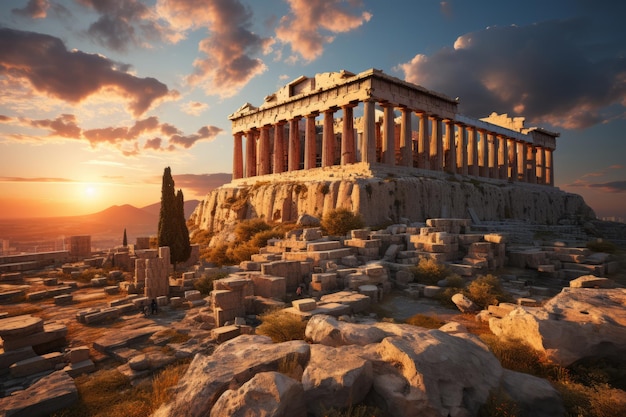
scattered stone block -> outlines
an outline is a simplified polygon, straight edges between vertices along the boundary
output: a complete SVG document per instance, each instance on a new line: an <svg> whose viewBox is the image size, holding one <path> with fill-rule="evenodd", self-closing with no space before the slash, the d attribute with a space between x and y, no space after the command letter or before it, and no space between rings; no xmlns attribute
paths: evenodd
<svg viewBox="0 0 626 417"><path fill-rule="evenodd" d="M58 281L56 277L50 277L48 278L44 278L42 281L44 286L56 286Z"/></svg>
<svg viewBox="0 0 626 417"><path fill-rule="evenodd" d="M570 281L569 286L572 288L615 288L616 286L615 282L607 278L598 277L593 275L586 275Z"/></svg>
<svg viewBox="0 0 626 417"><path fill-rule="evenodd" d="M307 298L305 299L293 300L292 302L292 306L297 310L302 312L306 312L314 310L317 306L317 302L312 298Z"/></svg>
<svg viewBox="0 0 626 417"><path fill-rule="evenodd" d="M7 397L0 399L0 409L8 416L47 416L52 414L61 409L69 407L75 403L78 399L78 394L76 386L70 375L63 371L57 371L42 378L34 384L25 390L16 392Z"/></svg>
<svg viewBox="0 0 626 417"><path fill-rule="evenodd" d="M90 373L95 372L96 368L94 362L90 359L88 359L83 361L69 364L63 368L63 372L64 371L73 378L86 373Z"/></svg>
<svg viewBox="0 0 626 417"><path fill-rule="evenodd" d="M7 291L0 293L0 303L9 303L23 296L24 296L25 293L23 289L18 289L20 290L15 290Z"/></svg>
<svg viewBox="0 0 626 417"><path fill-rule="evenodd" d="M28 376L47 371L54 370L57 364L63 362L63 355L59 351L36 356L16 362L10 366L10 372L12 377L16 378Z"/></svg>
<svg viewBox="0 0 626 417"><path fill-rule="evenodd" d="M366 295L351 291L340 291L335 293L325 295L321 297L320 302L328 304L341 304L349 306L351 314L365 313L370 307L372 299Z"/></svg>
<svg viewBox="0 0 626 417"><path fill-rule="evenodd" d="M239 326L234 325L225 326L216 328L211 331L213 337L217 343L222 343L228 340L235 338L241 334Z"/></svg>
<svg viewBox="0 0 626 417"><path fill-rule="evenodd" d="M62 305L71 304L73 300L73 295L71 294L61 294L63 295L58 295L54 297L53 296L55 305Z"/></svg>
<svg viewBox="0 0 626 417"><path fill-rule="evenodd" d="M424 287L423 292L424 297L429 298L434 298L438 296L443 290L443 288L436 286L429 285Z"/></svg>
<svg viewBox="0 0 626 417"><path fill-rule="evenodd" d="M170 303L171 307L176 308L181 307L183 302L183 299L180 297L173 297L171 298L170 299Z"/></svg>
<svg viewBox="0 0 626 417"><path fill-rule="evenodd" d="M95 277L90 280L91 285L95 287L102 287L107 285L107 278L105 277Z"/></svg>
<svg viewBox="0 0 626 417"><path fill-rule="evenodd" d="M119 293L119 287L117 286L105 286L104 289L105 294L110 295L114 295Z"/></svg>
<svg viewBox="0 0 626 417"><path fill-rule="evenodd" d="M117 319L120 314L118 307L108 307L110 308L105 308L93 313L85 315L83 319L84 319L85 324L91 324L98 323L104 321Z"/></svg>
<svg viewBox="0 0 626 417"><path fill-rule="evenodd" d="M71 363L75 363L82 362L90 358L89 354L89 350L88 346L80 346L78 347L70 348L66 354L67 360Z"/></svg>

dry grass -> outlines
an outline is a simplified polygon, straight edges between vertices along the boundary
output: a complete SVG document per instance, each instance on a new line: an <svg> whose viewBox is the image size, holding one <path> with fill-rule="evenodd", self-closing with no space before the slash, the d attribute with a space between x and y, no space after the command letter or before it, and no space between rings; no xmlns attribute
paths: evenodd
<svg viewBox="0 0 626 417"><path fill-rule="evenodd" d="M405 320L407 324L430 329L437 329L446 324L435 316L423 314L417 314Z"/></svg>
<svg viewBox="0 0 626 417"><path fill-rule="evenodd" d="M265 335L271 338L276 343L294 340L303 340L305 337L306 322L301 319L301 318L282 310L272 310L260 316L262 324L257 327L256 332L258 334Z"/></svg>

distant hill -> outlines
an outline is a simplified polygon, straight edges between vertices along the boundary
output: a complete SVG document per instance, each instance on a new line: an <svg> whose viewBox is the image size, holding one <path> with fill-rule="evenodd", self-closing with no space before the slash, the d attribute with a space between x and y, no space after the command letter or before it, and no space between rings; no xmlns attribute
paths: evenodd
<svg viewBox="0 0 626 417"><path fill-rule="evenodd" d="M189 200L184 202L184 210L185 218L188 219L193 212L201 200ZM147 206L142 207L141 210L148 212L156 216L157 216L157 222L160 211L160 201Z"/></svg>

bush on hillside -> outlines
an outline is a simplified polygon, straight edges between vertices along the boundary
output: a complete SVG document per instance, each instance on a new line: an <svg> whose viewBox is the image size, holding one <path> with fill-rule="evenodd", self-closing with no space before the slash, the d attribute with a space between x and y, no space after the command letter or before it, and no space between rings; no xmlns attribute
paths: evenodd
<svg viewBox="0 0 626 417"><path fill-rule="evenodd" d="M433 259L429 258L421 258L419 262L415 267L411 268L411 271L414 275L417 282L422 284L431 285L436 285L439 281L444 279L451 274L447 267L444 264L440 263Z"/></svg>
<svg viewBox="0 0 626 417"><path fill-rule="evenodd" d="M270 337L276 343L294 340L304 340L305 336L305 331L307 323L297 316L289 313L279 309L266 312L259 317L262 323L256 328L256 333Z"/></svg>
<svg viewBox="0 0 626 417"><path fill-rule="evenodd" d="M354 213L345 208L336 208L338 209L331 210L324 215L321 221L321 227L328 235L335 236L343 236L347 234L352 230L363 228L364 224L363 220L358 213Z"/></svg>
<svg viewBox="0 0 626 417"><path fill-rule="evenodd" d="M480 307L484 309L488 308L489 305L496 305L500 302L508 301L509 297L504 292L501 286L500 280L496 277L490 274L485 275L480 275L468 285L465 295Z"/></svg>

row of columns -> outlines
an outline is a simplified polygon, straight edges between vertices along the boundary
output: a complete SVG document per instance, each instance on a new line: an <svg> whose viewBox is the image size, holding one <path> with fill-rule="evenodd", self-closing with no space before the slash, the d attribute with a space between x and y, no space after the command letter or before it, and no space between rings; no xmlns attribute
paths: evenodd
<svg viewBox="0 0 626 417"><path fill-rule="evenodd" d="M382 124L375 121L375 100L364 100L363 105L363 126L360 140L361 162L380 163L456 173L497 179L554 185L553 158L551 149L449 119L445 119L419 111L414 111L419 120L416 140L413 139L412 110L405 107L400 108L400 125L396 125L393 104L381 103L383 113ZM320 113L305 115L304 158L301 153L299 124L302 116L246 131L246 152L244 165L242 142L243 132L234 133L233 179L237 179L245 177L299 170L302 158L304 170L317 167L317 148L316 119ZM345 165L357 162L353 108L356 104L351 103L340 107L343 112L340 148L340 164ZM323 112L323 124L321 162L322 167L335 165L336 145L334 114L340 108L333 107ZM274 132L273 149L270 149L270 130ZM285 143L285 128L288 124L288 143Z"/></svg>

